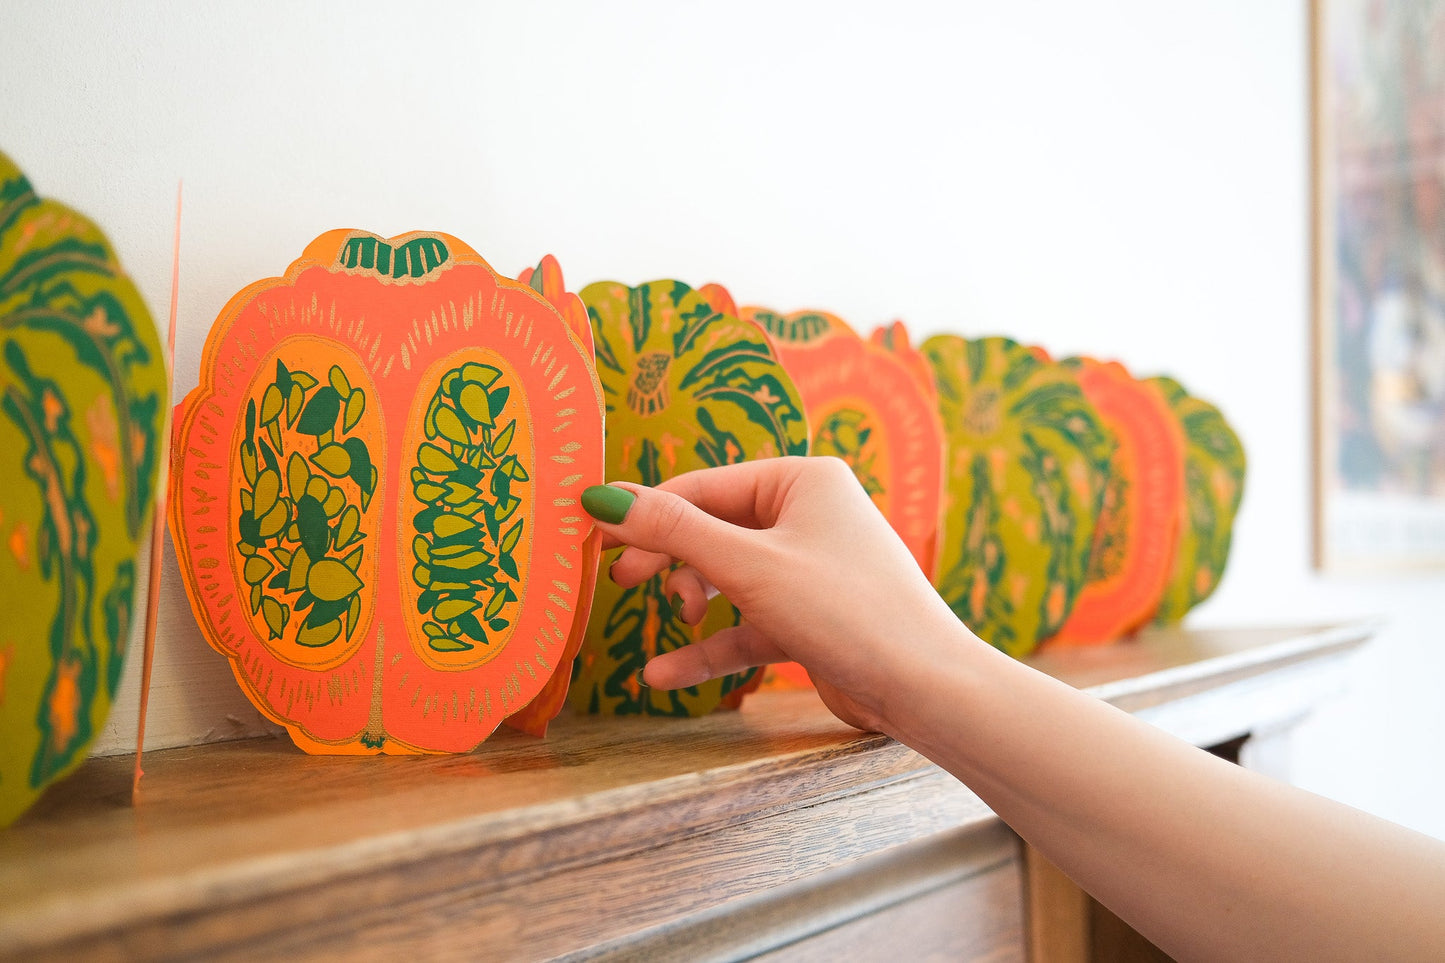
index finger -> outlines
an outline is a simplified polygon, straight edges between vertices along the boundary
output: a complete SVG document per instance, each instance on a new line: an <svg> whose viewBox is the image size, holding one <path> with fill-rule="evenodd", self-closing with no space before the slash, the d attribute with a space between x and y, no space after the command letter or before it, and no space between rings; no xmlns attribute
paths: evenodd
<svg viewBox="0 0 1445 963"><path fill-rule="evenodd" d="M759 529L771 527L777 521L785 495L805 459L791 456L766 458L685 472L660 483L654 488L677 495L715 518L744 528ZM603 533L603 550L616 548L625 544L611 533ZM637 490L646 487L631 482L619 482L620 487ZM659 569L671 561L657 555Z"/></svg>
<svg viewBox="0 0 1445 963"><path fill-rule="evenodd" d="M778 520L786 493L806 460L802 457L790 456L760 459L682 473L661 483L658 488L680 496L714 517L742 527L760 529L772 527Z"/></svg>

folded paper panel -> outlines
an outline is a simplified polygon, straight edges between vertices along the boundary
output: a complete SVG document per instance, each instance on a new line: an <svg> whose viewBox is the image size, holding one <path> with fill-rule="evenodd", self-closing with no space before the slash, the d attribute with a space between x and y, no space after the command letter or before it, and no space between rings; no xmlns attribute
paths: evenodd
<svg viewBox="0 0 1445 963"><path fill-rule="evenodd" d="M940 334L925 341L921 349L933 367L948 444L946 501L937 588L960 619L988 642L1016 657L1027 653L1063 626L1085 581L1106 476L1109 442L1072 369L1044 360L1032 350L1002 336L970 339Z"/></svg>
<svg viewBox="0 0 1445 963"><path fill-rule="evenodd" d="M101 230L81 214L37 194L21 170L0 153L0 827L12 821L51 783L78 766L104 724L121 675L135 613L136 557L149 526L160 460L165 450L162 422L168 400L164 353L150 315Z"/></svg>
<svg viewBox="0 0 1445 963"><path fill-rule="evenodd" d="M807 454L808 427L800 397L762 332L755 325L717 310L703 294L678 281L656 281L633 287L614 282L592 283L580 293L593 322L598 372L607 406L607 478L653 485L687 471L757 458ZM688 689L671 691L641 688L636 674L653 655L679 647L739 621L736 610L721 597L714 599L703 622L692 627L676 619L660 575L628 590L599 579L587 636L577 665L570 700L579 711L612 714L701 715L717 707L725 698L750 683L756 671L735 674Z"/></svg>
<svg viewBox="0 0 1445 963"><path fill-rule="evenodd" d="M601 531L594 528L583 544L578 594L574 602L576 608L558 669L535 699L507 718L506 725L536 736L545 735L548 724L564 707L575 660L582 646L593 599L601 554ZM555 257L546 254L535 269L524 269L518 279L540 293L557 309L580 344L583 353L591 365L595 356L592 328L585 308L577 294L567 290L560 265ZM594 377L594 392L600 390Z"/></svg>
<svg viewBox="0 0 1445 963"><path fill-rule="evenodd" d="M1097 645L1119 640L1149 621L1157 609L1166 586L1179 533L1184 491L1184 441L1182 431L1158 385L1134 379L1121 364L1085 358L1068 358L1061 363L1078 371L1080 386L1112 440L1103 500L1095 529L1087 577L1068 619L1048 645Z"/></svg>
<svg viewBox="0 0 1445 963"><path fill-rule="evenodd" d="M802 311L785 315L761 307L743 307L743 315L767 332L803 400L812 432L810 454L837 457L846 462L876 505L908 547L924 573L932 578L936 567L936 540L943 486L943 431L936 405L907 364L890 351L862 339L844 320L824 311Z"/></svg>
<svg viewBox="0 0 1445 963"><path fill-rule="evenodd" d="M912 344L906 327L902 321L896 321L874 329L869 339L871 345L888 353L911 374L938 425L937 443L940 493L936 516L926 539L922 553L917 557L931 561L926 570L932 580L937 578L941 547L939 536L947 488L947 437L940 419L937 388L932 368L927 358Z"/></svg>
<svg viewBox="0 0 1445 963"><path fill-rule="evenodd" d="M210 643L230 658L235 675L253 701L310 752L340 753L465 751L541 693L560 665L590 570L583 562L592 526L576 503L582 489L601 480L601 405L589 358L556 310L528 286L498 277L472 250L448 235L419 233L386 240L361 231L323 234L282 277L253 284L230 301L207 340L200 387L180 406L171 519L193 608Z"/></svg>
<svg viewBox="0 0 1445 963"><path fill-rule="evenodd" d="M1213 593L1225 570L1232 542L1232 530L1245 487L1247 460L1241 440L1217 407L1205 400L1191 395L1178 381L1162 375L1149 379L1167 401L1184 435L1184 487L1179 534L1169 572L1169 579L1154 620L1162 624L1176 623Z"/></svg>
<svg viewBox="0 0 1445 963"><path fill-rule="evenodd" d="M943 433L936 405L920 380L917 371L892 350L864 340L841 318L825 311L805 310L785 314L757 306L746 306L741 315L764 329L802 397L812 432L810 454L844 460L876 506L904 542L925 575L932 579L937 565L937 535L943 491ZM812 682L800 665L785 663L770 667L767 685L807 688Z"/></svg>

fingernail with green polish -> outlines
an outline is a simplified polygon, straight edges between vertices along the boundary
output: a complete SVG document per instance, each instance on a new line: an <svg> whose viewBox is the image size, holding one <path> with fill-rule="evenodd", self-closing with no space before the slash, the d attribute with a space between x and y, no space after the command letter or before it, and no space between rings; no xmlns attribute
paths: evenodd
<svg viewBox="0 0 1445 963"><path fill-rule="evenodd" d="M641 689L647 689L651 687L646 682L644 677L645 667L642 669L638 669L635 674L635 680L640 690Z"/></svg>
<svg viewBox="0 0 1445 963"><path fill-rule="evenodd" d="M583 508L595 519L612 524L620 524L625 518L636 497L632 492L610 485L595 485L587 488L582 492L581 499Z"/></svg>
<svg viewBox="0 0 1445 963"><path fill-rule="evenodd" d="M680 593L674 593L671 599L672 611L672 616L674 620L687 624L684 614L684 601Z"/></svg>

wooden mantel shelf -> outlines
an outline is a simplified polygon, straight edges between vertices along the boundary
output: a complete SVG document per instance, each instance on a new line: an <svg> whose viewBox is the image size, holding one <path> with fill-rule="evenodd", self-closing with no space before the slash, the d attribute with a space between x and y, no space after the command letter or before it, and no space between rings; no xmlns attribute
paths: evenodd
<svg viewBox="0 0 1445 963"><path fill-rule="evenodd" d="M129 805L130 758L93 758L0 837L0 958L400 956L406 947L475 959L552 957L741 958L783 947L824 949L830 931L857 951L869 938L856 922L886 911L923 912L931 895L957 893L976 924L955 950L986 949L1018 934L1021 919L1017 841L970 791L902 745L837 723L811 692L755 695L740 711L681 721L560 718L545 741L502 732L472 755L419 757L311 757L274 738L148 753L141 801ZM1120 646L1039 654L1032 664L1203 746L1288 725L1343 681L1343 658L1371 634L1372 625L1215 631L1157 630Z"/></svg>

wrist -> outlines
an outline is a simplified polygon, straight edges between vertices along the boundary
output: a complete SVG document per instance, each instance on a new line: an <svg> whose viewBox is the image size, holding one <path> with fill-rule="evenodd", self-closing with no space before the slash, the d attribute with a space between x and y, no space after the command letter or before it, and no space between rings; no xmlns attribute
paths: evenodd
<svg viewBox="0 0 1445 963"><path fill-rule="evenodd" d="M968 727L971 704L976 702L970 694L994 668L998 658L1008 659L973 633L940 599L937 608L899 644L893 645L900 657L892 668L880 709L884 733L920 751L940 734L941 729L955 730Z"/></svg>

